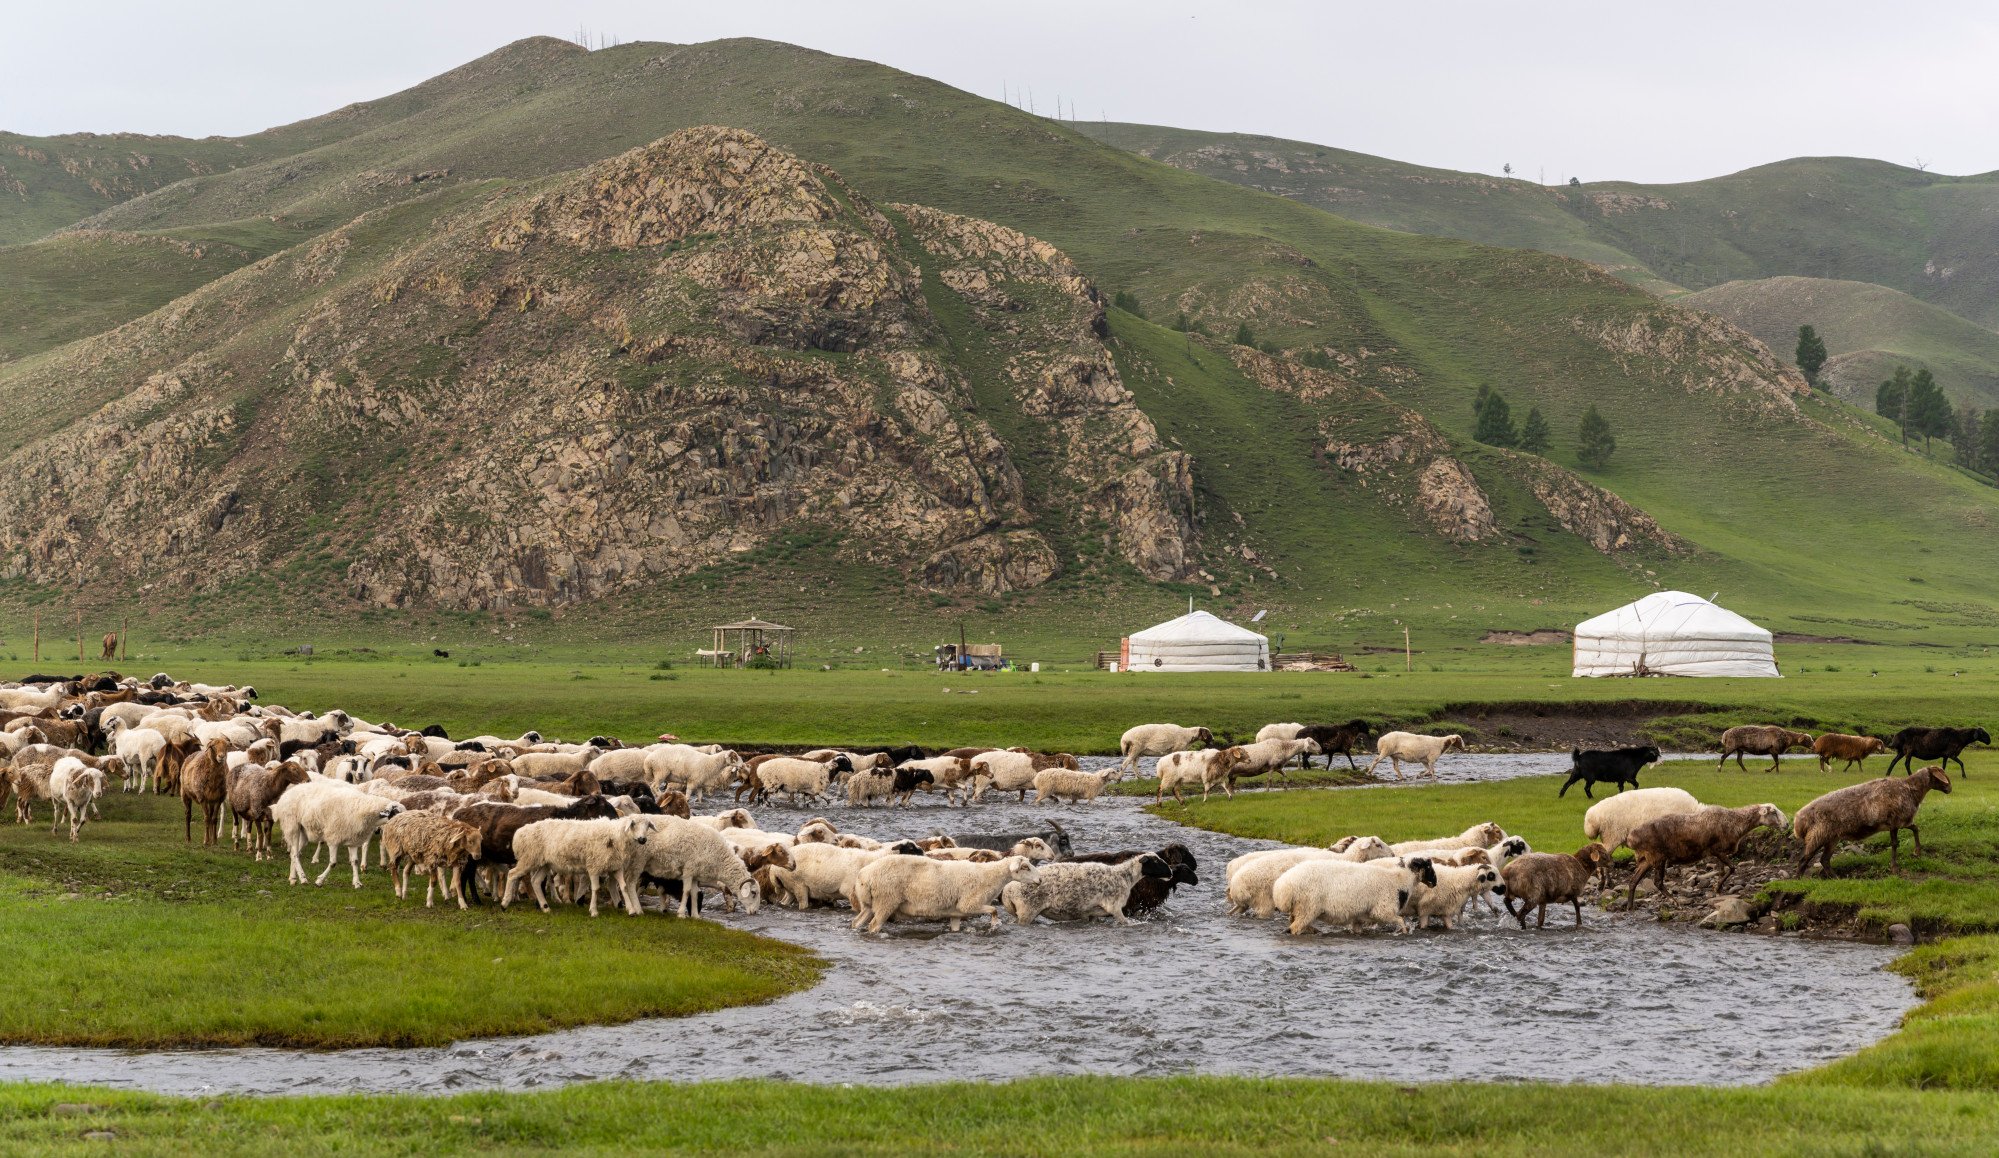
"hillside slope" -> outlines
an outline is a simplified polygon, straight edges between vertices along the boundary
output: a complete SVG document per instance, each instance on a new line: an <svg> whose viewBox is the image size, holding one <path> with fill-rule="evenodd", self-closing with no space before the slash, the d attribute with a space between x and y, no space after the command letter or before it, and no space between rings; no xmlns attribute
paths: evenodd
<svg viewBox="0 0 1999 1158"><path fill-rule="evenodd" d="M1123 620L1182 600L1191 585L1313 638L1412 615L1459 632L1544 625L1661 583L1728 592L1731 605L1782 622L1852 621L1876 636L1999 619L1988 582L1993 492L1893 446L1726 323L1663 303L1574 260L1386 231L1099 144L1062 126L906 73L760 40L583 50L530 40L458 71L506 81L446 100L400 95L357 107L303 151L148 192L94 216L91 228L192 235L260 220L300 240L118 329L0 365L11 465L8 574L27 584L72 586L97 573L128 575L163 605L198 591L211 606L579 607L611 597L636 607L797 606L903 619L954 614L969 595L1004 600L1009 615ZM744 128L813 163L852 240L881 254L829 280L757 264L776 242L720 230L576 249L533 228L518 252L495 242L529 204L644 205L590 194L603 171L573 172L689 126ZM1016 501L995 455L976 488L933 480L924 426L897 398L921 381L959 431L987 427L1019 481ZM1481 384L1545 411L1557 435L1547 461L1471 443L1470 399ZM1925 554L1920 568L1830 568L1821 561L1827 533ZM1611 419L1620 447L1607 470L1576 476L1572 432L1591 404ZM830 305L853 283L903 322L849 321ZM1211 335L1252 328L1261 351L1162 327L1181 312ZM1084 304L1118 291L1139 313Z"/></svg>
<svg viewBox="0 0 1999 1158"><path fill-rule="evenodd" d="M1794 277L1781 277L1745 282L1732 282L1678 298L1676 302L1720 315L1778 351L1793 348L1800 325L1812 324L1826 342L1831 356L1820 375L1821 386L1864 409L1873 409L1876 387L1900 364L1928 367L1954 401L1983 409L1999 405L1999 334L1893 289L1869 283Z"/></svg>
<svg viewBox="0 0 1999 1158"><path fill-rule="evenodd" d="M1702 181L1660 186L1606 180L1562 187L1419 166L1305 142L1243 134L1211 133L1146 125L1077 123L1075 130L1180 168L1285 196L1355 220L1399 230L1542 250L1592 262L1656 293L1782 275L1872 282L1895 288L1987 327L1999 325L1999 173L1955 178L1857 158L1798 158Z"/></svg>

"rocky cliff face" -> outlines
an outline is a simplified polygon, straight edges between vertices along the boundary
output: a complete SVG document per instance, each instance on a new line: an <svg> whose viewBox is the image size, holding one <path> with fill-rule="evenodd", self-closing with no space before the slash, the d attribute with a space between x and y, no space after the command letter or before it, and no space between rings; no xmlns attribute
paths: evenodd
<svg viewBox="0 0 1999 1158"><path fill-rule="evenodd" d="M386 241L384 223L365 218L68 355L82 388L114 399L11 454L0 496L0 552L6 575L67 585L102 578L200 588L266 569L336 577L350 597L371 604L493 609L589 600L741 555L793 524L834 525L856 565L888 564L935 588L991 594L1043 584L1062 568L1048 533L1100 533L1146 577L1180 578L1196 564L1191 460L1162 446L1104 352L1099 295L1060 251L1009 229L912 206L877 209L831 174L734 129L688 129L573 175L448 216L414 239ZM990 362L964 364L931 295L961 301ZM1016 460L1025 444L1052 449L1065 464L1056 483L1030 502ZM975 398L973 375L995 364L1004 386L1003 438Z"/></svg>

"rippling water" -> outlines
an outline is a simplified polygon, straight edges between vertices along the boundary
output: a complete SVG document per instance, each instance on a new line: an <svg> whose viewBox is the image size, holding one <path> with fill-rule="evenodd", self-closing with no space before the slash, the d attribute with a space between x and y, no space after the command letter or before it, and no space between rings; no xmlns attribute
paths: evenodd
<svg viewBox="0 0 1999 1158"><path fill-rule="evenodd" d="M179 1093L294 1093L528 1088L607 1078L674 1080L749 1077L882 1084L1071 1073L1312 1075L1415 1080L1519 1078L1587 1082L1749 1084L1849 1053L1888 1034L1913 1000L1906 982L1881 970L1893 951L1870 945L1717 933L1586 911L1581 931L1551 910L1549 930L1520 932L1507 917L1478 914L1458 933L1287 936L1282 925L1223 916L1222 867L1230 857L1271 844L1187 829L1145 814L1135 800L1109 798L1078 808L989 804L965 812L927 801L907 812L832 810L836 824L876 836L1025 829L1048 815L1060 817L1082 852L1185 842L1199 857L1201 881L1145 923L1013 926L948 934L939 926L892 925L879 937L849 931L846 911L765 910L721 918L729 924L813 947L834 963L820 986L759 1007L427 1049L318 1052L254 1049L149 1053L0 1046L0 1080L57 1079ZM1440 764L1440 778L1459 780L1545 773L1567 768L1565 755L1476 755ZM776 808L757 811L767 828L795 828L808 814Z"/></svg>

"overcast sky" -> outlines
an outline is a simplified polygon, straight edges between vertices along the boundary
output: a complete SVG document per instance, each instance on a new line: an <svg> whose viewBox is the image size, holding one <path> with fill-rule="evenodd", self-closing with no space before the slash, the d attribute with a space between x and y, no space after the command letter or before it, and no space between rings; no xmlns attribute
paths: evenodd
<svg viewBox="0 0 1999 1158"><path fill-rule="evenodd" d="M342 0L312 4L278 0L97 0L89 5L3 0L0 16L0 128L33 134L122 130L195 135L245 133L391 93L526 35L592 33L682 43L749 34L892 64L997 99L1003 85L1030 90L1039 111L1051 112L1058 95L1086 116L1291 137L1443 167L1493 172L1509 161L1523 178L1693 180L1795 155L1860 155L1961 174L1999 170L1999 7L1978 1L1897 3L1681 0L1668 4L1391 0L1357 3L884 0L879 3L631 0Z"/></svg>

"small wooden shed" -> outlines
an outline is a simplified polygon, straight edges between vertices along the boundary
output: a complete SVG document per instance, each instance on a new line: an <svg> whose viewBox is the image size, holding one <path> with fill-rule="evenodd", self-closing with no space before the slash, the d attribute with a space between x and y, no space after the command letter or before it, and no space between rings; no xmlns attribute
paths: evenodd
<svg viewBox="0 0 1999 1158"><path fill-rule="evenodd" d="M713 649L703 649L697 654L711 659L716 667L742 667L759 655L767 655L781 667L791 667L791 651L796 629L752 616L746 620L712 627Z"/></svg>

